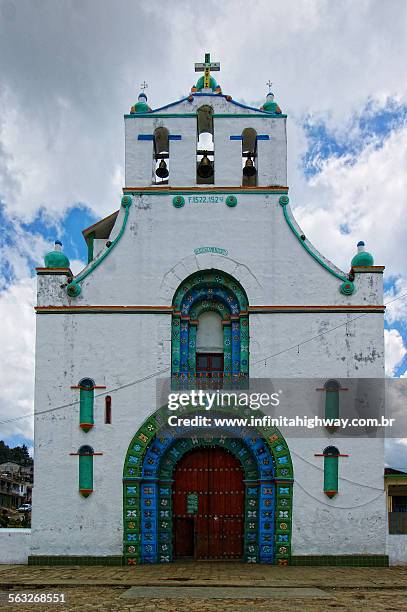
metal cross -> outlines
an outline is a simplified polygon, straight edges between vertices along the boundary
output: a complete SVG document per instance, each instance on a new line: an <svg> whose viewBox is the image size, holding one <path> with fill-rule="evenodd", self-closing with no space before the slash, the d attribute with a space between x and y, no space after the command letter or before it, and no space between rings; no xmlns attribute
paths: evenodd
<svg viewBox="0 0 407 612"><path fill-rule="evenodd" d="M216 71L220 71L220 62L210 62L210 53L205 53L205 59L204 63L195 63L195 72L204 72L204 88L210 88L210 70Z"/></svg>
<svg viewBox="0 0 407 612"><path fill-rule="evenodd" d="M144 91L147 87L148 89L148 85L144 80L142 84L141 82L140 88Z"/></svg>
<svg viewBox="0 0 407 612"><path fill-rule="evenodd" d="M271 92L271 88L273 83L269 80L266 84L268 87L269 88L269 92Z"/></svg>

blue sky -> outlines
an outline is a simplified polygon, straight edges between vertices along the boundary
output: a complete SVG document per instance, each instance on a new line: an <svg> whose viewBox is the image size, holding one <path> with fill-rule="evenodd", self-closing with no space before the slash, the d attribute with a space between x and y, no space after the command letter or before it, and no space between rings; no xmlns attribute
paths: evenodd
<svg viewBox="0 0 407 612"><path fill-rule="evenodd" d="M41 238L49 244L49 251L53 248L54 240L62 240L64 251L70 260L80 260L84 262L87 260L87 247L81 231L97 221L97 217L87 206L80 204L75 204L68 208L60 218L48 216L44 208L39 209L34 219L28 223L8 216L3 205L0 201L0 226L2 230L0 236L0 247L18 248L21 235L35 240ZM0 265L0 285L4 288L16 280L16 271L13 267L12 261L2 258ZM35 267L43 264L36 254L28 251L26 255L26 263L34 277Z"/></svg>
<svg viewBox="0 0 407 612"><path fill-rule="evenodd" d="M266 0L258 0L248 15L246 2L239 0L209 1L204 6L186 1L164 4L123 1L120 12L113 0L104 0L102 11L97 1L41 0L37 2L5 0L0 6L0 292L0 306L5 324L0 372L4 384L0 405L0 418L32 412L35 284L34 270L56 238L62 240L66 254L77 268L86 261L86 247L81 230L117 209L123 184L123 116L138 97L140 82L147 80L149 103L154 109L185 96L196 79L193 66L209 50L213 60L222 62L218 80L225 92L256 107L263 103L267 91L266 82L271 78L277 102L288 115L288 157L290 200L299 223L318 249L347 272L358 241L364 239L377 264L386 265L386 300L407 293L406 195L407 191L407 83L405 75L407 3L401 0L332 3L325 0L296 1L272 5ZM398 300L389 310L386 323L387 374L401 377L407 370L407 300ZM26 420L5 427L0 436L9 441L32 439L32 423ZM401 444L390 457L407 465L407 457ZM256 33L250 39L250 53L239 32ZM132 36L128 35L128 23L132 23Z"/></svg>
<svg viewBox="0 0 407 612"><path fill-rule="evenodd" d="M402 129L407 123L407 105L401 103L394 99L387 99L383 106L378 106L376 101L369 99L361 110L353 114L345 125L333 125L326 116L320 117L306 116L303 125L307 141L307 149L302 158L303 169L306 177L311 177L320 171L322 163L332 157L344 157L348 165L356 162L361 152L367 145L372 144L377 148L381 147L386 139L393 131Z"/></svg>

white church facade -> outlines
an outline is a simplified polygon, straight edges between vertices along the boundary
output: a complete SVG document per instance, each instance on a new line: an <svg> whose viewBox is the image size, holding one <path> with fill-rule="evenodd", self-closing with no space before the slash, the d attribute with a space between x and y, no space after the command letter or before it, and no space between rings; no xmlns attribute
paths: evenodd
<svg viewBox="0 0 407 612"><path fill-rule="evenodd" d="M262 109L245 105L224 94L209 72L210 62L207 56L199 82L184 99L152 111L144 94L125 117L125 184L119 209L84 231L90 259L86 267L74 277L59 246L45 257L45 266L38 269L35 398L35 466L30 563L97 563L116 564L167 563L182 557L229 559L284 565L316 563L386 565L387 516L383 482L384 444L380 438L346 437L326 429L321 436L289 437L276 428L259 427L251 435L216 437L159 437L165 413L157 407L157 378L169 378L177 384L201 378L223 382L253 379L314 379L320 395L339 407L344 380L384 377L383 300L382 269L361 246L349 273L339 269L316 250L293 219L288 198L286 118L270 93Z"/></svg>

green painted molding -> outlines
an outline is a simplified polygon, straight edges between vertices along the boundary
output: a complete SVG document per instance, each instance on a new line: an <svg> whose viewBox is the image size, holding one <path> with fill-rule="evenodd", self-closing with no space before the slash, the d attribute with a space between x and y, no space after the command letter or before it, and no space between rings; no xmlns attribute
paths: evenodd
<svg viewBox="0 0 407 612"><path fill-rule="evenodd" d="M102 566L123 566L123 558L121 555L99 556L78 556L74 555L70 556L64 555L52 555L48 556L42 555L28 555L28 565L34 565L63 566L70 565L91 566L95 565Z"/></svg>
<svg viewBox="0 0 407 612"><path fill-rule="evenodd" d="M353 285L347 276L338 273L333 269L314 252L309 246L304 239L301 238L301 235L296 228L293 223L288 212L287 207L290 199L286 196L282 196L279 200L281 206L283 210L284 217L287 223L291 230L298 240L302 246L319 264L331 274L337 278L343 281L344 284L349 285L352 291L345 293L345 287L343 292L348 295L352 294L354 289Z"/></svg>
<svg viewBox="0 0 407 612"><path fill-rule="evenodd" d="M129 211L132 201L128 195L124 195L121 200L121 204L125 211L122 226L117 236L111 243L109 247L104 250L102 254L82 272L77 275L67 286L66 290L70 297L77 297L81 291L79 284L99 266L120 241L125 231L129 215Z"/></svg>
<svg viewBox="0 0 407 612"><path fill-rule="evenodd" d="M356 567L389 567L389 559L388 555L356 555L292 555L290 561L290 565L295 566L333 566Z"/></svg>
<svg viewBox="0 0 407 612"><path fill-rule="evenodd" d="M157 113L151 112L150 113L146 113L124 114L125 119L141 119L145 118L149 119L162 118L197 118L197 113ZM265 114L258 112L260 113L214 113L212 118L251 118L274 119L287 118L287 114Z"/></svg>
<svg viewBox="0 0 407 612"><path fill-rule="evenodd" d="M165 118L195 118L196 120L197 114L195 113L156 113L150 112L152 113L147 113L125 114L124 117L125 119L148 118L146 119Z"/></svg>
<svg viewBox="0 0 407 612"><path fill-rule="evenodd" d="M215 118L245 118L249 117L252 118L273 119L287 118L287 114L250 114L238 113L234 114L220 113L214 113L213 116Z"/></svg>
<svg viewBox="0 0 407 612"><path fill-rule="evenodd" d="M184 189L176 190L175 186L172 191L158 188L144 189L125 187L123 191L127 194L138 195L158 195L162 196L175 194L192 195L200 195L207 194L216 195L235 194L235 193L247 195L284 195L288 193L288 188L284 188L273 190L264 190L248 191L248 189L243 187L241 189L237 188L230 190L228 188L208 189L197 188L196 190L182 190Z"/></svg>

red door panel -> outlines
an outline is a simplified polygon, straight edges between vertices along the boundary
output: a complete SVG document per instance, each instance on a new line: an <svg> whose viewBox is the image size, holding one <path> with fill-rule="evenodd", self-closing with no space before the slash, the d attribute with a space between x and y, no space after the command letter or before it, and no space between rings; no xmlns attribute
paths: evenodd
<svg viewBox="0 0 407 612"><path fill-rule="evenodd" d="M173 499L174 529L174 557L193 556L198 559L211 558L239 558L243 556L244 473L238 460L225 449L204 447L189 452L180 461L176 467L174 474ZM198 511L194 514L188 514L188 496L191 492L198 494Z"/></svg>

